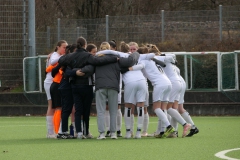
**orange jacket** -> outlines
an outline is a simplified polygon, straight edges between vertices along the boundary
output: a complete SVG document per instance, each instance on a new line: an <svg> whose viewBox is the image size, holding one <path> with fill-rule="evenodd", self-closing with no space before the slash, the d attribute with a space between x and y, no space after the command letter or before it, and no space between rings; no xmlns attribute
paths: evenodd
<svg viewBox="0 0 240 160"><path fill-rule="evenodd" d="M53 79L53 82L60 83L61 80L63 76L63 72L62 69L59 69L59 71L55 76Z"/></svg>
<svg viewBox="0 0 240 160"><path fill-rule="evenodd" d="M60 68L59 71L55 76L53 79L53 82L60 83L60 82L62 78L62 76L63 72ZM46 69L46 71L47 73L53 71L51 70L59 64L57 63L53 65L49 65Z"/></svg>
<svg viewBox="0 0 240 160"><path fill-rule="evenodd" d="M58 63L57 63L53 65L49 65L46 69L47 74L48 73L51 72L54 67L56 67Z"/></svg>

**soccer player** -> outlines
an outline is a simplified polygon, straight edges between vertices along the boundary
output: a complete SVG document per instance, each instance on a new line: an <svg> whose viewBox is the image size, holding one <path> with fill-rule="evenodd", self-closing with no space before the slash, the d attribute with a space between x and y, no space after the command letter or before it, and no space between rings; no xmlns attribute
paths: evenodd
<svg viewBox="0 0 240 160"><path fill-rule="evenodd" d="M50 92L50 88L53 82L53 77L51 76L51 72L53 68L53 66L57 64L58 60L61 56L61 55L65 54L65 50L67 45L67 42L64 40L60 40L62 41L57 42L57 44L54 52L50 55L49 56L48 61L47 59L46 77L44 81L44 88L47 96L48 102L48 107L46 116L47 126L47 138L56 138L56 134L54 132L54 123L52 122L60 123L60 114L55 114L55 107L53 109L53 102L54 104L56 103L51 101L55 98L52 98ZM57 127L55 131L59 131ZM57 112L59 113L58 110Z"/></svg>
<svg viewBox="0 0 240 160"><path fill-rule="evenodd" d="M144 75L149 79L152 84L153 88L153 94L152 92L153 100L153 108L155 113L161 121L163 121L166 127L166 130L163 130L158 133L157 134L155 137L159 138L163 138L166 137L173 132L174 132L174 128L170 125L170 123L167 118L166 114L161 110L161 102L163 101L167 101L171 90L171 83L165 74L162 68L156 66L155 62L151 60L141 60L139 63L144 65L144 68L142 70ZM137 50L140 54L144 54L148 53L148 48L146 47L141 47Z"/></svg>
<svg viewBox="0 0 240 160"><path fill-rule="evenodd" d="M122 74L120 74L119 90L120 90L118 94L118 103L117 120L117 137L122 137L121 131L122 123L122 117L121 106L122 90ZM106 105L105 120L105 124L107 131L106 135L104 136L108 137L112 136L110 134L110 129L109 131L110 125L110 117L108 107L108 105ZM110 46L110 49L116 51L117 49L116 41L114 40L112 40L108 42Z"/></svg>
<svg viewBox="0 0 240 160"><path fill-rule="evenodd" d="M156 56L155 58L162 61L166 63L166 67L162 68L164 69L164 71L171 82L172 86L172 89L170 93L169 102L167 106L167 113L175 120L180 123L183 127L183 132L182 137L184 138L187 134L191 127L191 124L188 124L182 117L177 110L178 106L179 98L180 100L180 95L182 88L181 80L180 79L176 72L175 65L174 67L175 59L175 55L171 54L172 55L168 54L170 55L166 55ZM175 129L176 126L175 126L171 123Z"/></svg>
<svg viewBox="0 0 240 160"><path fill-rule="evenodd" d="M187 123L191 124L191 129L189 133L186 137L190 137L199 132L199 130L195 125L189 113L185 110L183 106L184 102L184 97L186 89L186 83L185 81L180 74L180 69L176 66L174 67L176 67L176 71L181 81L183 87L182 91L180 95L180 99L178 103L178 110L179 112ZM175 63L176 64L177 66L177 63Z"/></svg>

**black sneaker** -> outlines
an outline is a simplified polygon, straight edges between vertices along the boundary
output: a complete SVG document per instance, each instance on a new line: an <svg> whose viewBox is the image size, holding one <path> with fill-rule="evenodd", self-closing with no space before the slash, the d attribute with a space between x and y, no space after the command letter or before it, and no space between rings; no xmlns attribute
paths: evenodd
<svg viewBox="0 0 240 160"><path fill-rule="evenodd" d="M117 131L117 137L122 137L121 131L119 131L121 130Z"/></svg>
<svg viewBox="0 0 240 160"><path fill-rule="evenodd" d="M104 136L106 137L110 137L111 136L110 131L107 131L106 135Z"/></svg>
<svg viewBox="0 0 240 160"><path fill-rule="evenodd" d="M190 137L193 136L193 135L198 133L199 131L197 127L194 128L196 129L191 129L189 133L186 137Z"/></svg>
<svg viewBox="0 0 240 160"><path fill-rule="evenodd" d="M153 136L156 138L166 138L164 136L164 132L160 132L160 134L157 134Z"/></svg>
<svg viewBox="0 0 240 160"><path fill-rule="evenodd" d="M75 137L69 134L58 134L57 137L57 139L75 139Z"/></svg>

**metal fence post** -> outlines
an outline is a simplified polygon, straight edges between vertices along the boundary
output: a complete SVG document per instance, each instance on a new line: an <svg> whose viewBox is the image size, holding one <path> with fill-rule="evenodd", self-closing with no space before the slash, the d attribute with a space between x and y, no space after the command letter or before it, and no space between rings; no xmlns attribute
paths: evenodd
<svg viewBox="0 0 240 160"><path fill-rule="evenodd" d="M162 43L164 40L164 10L161 10L161 16L162 20L161 18L162 28L161 26L162 30Z"/></svg>
<svg viewBox="0 0 240 160"><path fill-rule="evenodd" d="M26 47L26 41L27 37L25 36L27 36L26 29L26 23L27 25L26 18L26 0L23 0L23 55L25 58L26 54L26 49L27 45Z"/></svg>
<svg viewBox="0 0 240 160"><path fill-rule="evenodd" d="M50 26L47 26L47 47L50 48Z"/></svg>
<svg viewBox="0 0 240 160"><path fill-rule="evenodd" d="M59 17L58 19L58 31L57 29L58 33L57 35L58 37L58 41L62 40L61 39L60 33L61 35L60 28L60 24L61 26L60 21L61 21Z"/></svg>
<svg viewBox="0 0 240 160"><path fill-rule="evenodd" d="M217 54L217 69L218 83L218 91L221 91L222 87L222 65L221 67L222 62L221 58L221 54L219 51Z"/></svg>
<svg viewBox="0 0 240 160"><path fill-rule="evenodd" d="M234 52L235 66L235 89L238 90L239 90L239 83L238 70L238 53L236 52Z"/></svg>
<svg viewBox="0 0 240 160"><path fill-rule="evenodd" d="M185 53L184 58L184 74L186 85L186 89L189 89L188 82L188 74L187 65L188 67L187 62L187 56Z"/></svg>
<svg viewBox="0 0 240 160"><path fill-rule="evenodd" d="M108 43L109 37L109 22L108 24L109 20L109 16L107 14L106 17L106 40Z"/></svg>
<svg viewBox="0 0 240 160"><path fill-rule="evenodd" d="M32 0L28 1L28 3L29 7L28 8L28 18L29 26L28 30L29 40L29 56L34 57L32 56L36 56L35 38L35 0ZM34 60L30 62L29 61L30 67L28 69L28 79L29 83L28 83L30 91L31 90L35 90L36 88L36 78L35 71L36 61Z"/></svg>
<svg viewBox="0 0 240 160"><path fill-rule="evenodd" d="M219 31L220 41L222 41L222 5L219 5Z"/></svg>
<svg viewBox="0 0 240 160"><path fill-rule="evenodd" d="M28 11L29 10L28 16L29 26L28 30L29 34L28 33L29 37L29 46L31 46L31 52L29 52L29 56L34 56L36 55L35 51L36 53L35 42L35 0L30 0L29 3Z"/></svg>

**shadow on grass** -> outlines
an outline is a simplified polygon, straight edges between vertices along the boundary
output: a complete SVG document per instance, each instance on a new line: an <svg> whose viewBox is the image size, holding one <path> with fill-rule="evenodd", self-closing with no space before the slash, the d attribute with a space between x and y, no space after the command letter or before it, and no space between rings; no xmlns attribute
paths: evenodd
<svg viewBox="0 0 240 160"><path fill-rule="evenodd" d="M133 139L135 138L130 139L126 139L122 137L117 139L114 139L108 138L104 140L97 140L96 138L90 139L78 140L80 139L51 139L43 138L25 139L10 139L0 140L0 146L13 145L19 145L32 144L36 145L37 144L58 144L65 143L63 144L80 143L95 143L96 145L96 142L103 143L115 143L118 141L124 142L122 141L130 142L128 141L135 142L146 141L149 143L149 140L154 142L154 141L158 140L162 141L163 140L167 140L168 138L163 139L152 137L144 137L140 139Z"/></svg>

